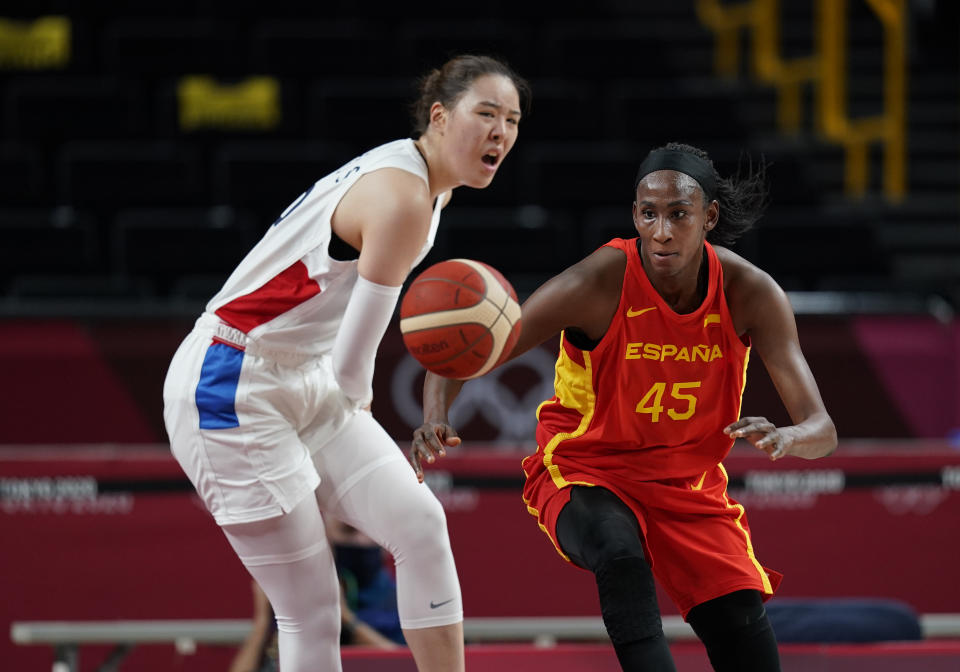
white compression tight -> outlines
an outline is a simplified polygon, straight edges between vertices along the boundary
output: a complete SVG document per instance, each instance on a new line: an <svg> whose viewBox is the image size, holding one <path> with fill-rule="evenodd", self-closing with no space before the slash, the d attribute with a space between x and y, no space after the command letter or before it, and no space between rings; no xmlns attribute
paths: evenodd
<svg viewBox="0 0 960 672"><path fill-rule="evenodd" d="M396 564L398 609L402 628L413 629L454 624L462 620L461 592L447 534L445 514L439 502L426 486L419 483L399 447L369 414L361 411L332 440L318 450L314 460L322 479L315 497L300 502L289 514L266 520L222 527L231 545L266 594L277 615L281 669L285 672L312 670L339 671L339 587L331 550L325 536L320 509L362 531L392 553Z"/></svg>
<svg viewBox="0 0 960 672"><path fill-rule="evenodd" d="M279 665L285 671L326 670L341 671L339 648L340 618L339 585L331 549L325 537L323 520L313 497L300 502L289 514L267 520L223 527L224 533L247 569L267 595L276 616L278 631Z"/></svg>
<svg viewBox="0 0 960 672"><path fill-rule="evenodd" d="M333 439L316 452L314 460L321 478L316 497L322 510L365 533L393 555L396 567L398 608L401 625L405 630L453 624L462 621L461 592L447 532L446 518L441 504L426 485L418 482L412 468L395 442L368 412L355 415Z"/></svg>

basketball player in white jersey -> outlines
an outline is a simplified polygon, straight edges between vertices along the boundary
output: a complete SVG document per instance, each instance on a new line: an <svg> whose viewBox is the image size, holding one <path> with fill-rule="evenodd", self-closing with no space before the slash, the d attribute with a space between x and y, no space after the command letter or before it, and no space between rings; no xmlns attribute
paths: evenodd
<svg viewBox="0 0 960 672"><path fill-rule="evenodd" d="M414 111L417 139L397 140L368 151L317 182L288 207L227 280L175 354L164 385L164 417L173 452L241 560L265 592L278 617L280 668L286 672L340 670L338 582L321 515L330 514L365 533L392 553L396 562L398 609L404 634L420 672L464 670L461 594L441 505L413 473L401 450L369 413L375 353L393 314L404 280L432 246L441 212L456 186L486 187L513 146L529 88L507 65L486 56L459 56L423 78Z"/></svg>

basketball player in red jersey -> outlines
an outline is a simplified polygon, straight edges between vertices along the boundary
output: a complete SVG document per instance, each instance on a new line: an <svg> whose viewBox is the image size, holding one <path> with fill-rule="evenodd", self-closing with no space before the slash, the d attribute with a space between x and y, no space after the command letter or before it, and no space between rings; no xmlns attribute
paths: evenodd
<svg viewBox="0 0 960 672"><path fill-rule="evenodd" d="M521 335L511 358L561 333L554 396L538 407L537 452L522 461L526 477L523 497L563 558L595 574L604 621L623 670L675 670L662 629L654 584L655 576L704 643L715 671L747 672L780 670L776 641L762 603L775 592L781 575L762 566L754 552L744 508L726 494L728 477L721 462L739 436L776 460L789 455L810 459L828 456L837 446L836 432L799 345L795 319L785 293L769 275L727 248L761 216L767 201L764 168L726 179L718 175L705 151L686 145L672 144L648 153L636 177L633 219L639 237L613 240L541 286L522 306ZM421 478L423 460L430 462L460 441L447 419L447 411L463 382L428 374L424 389L424 424L415 432L410 461ZM778 428L763 417L740 417L741 398L750 352L760 355L794 424Z"/></svg>

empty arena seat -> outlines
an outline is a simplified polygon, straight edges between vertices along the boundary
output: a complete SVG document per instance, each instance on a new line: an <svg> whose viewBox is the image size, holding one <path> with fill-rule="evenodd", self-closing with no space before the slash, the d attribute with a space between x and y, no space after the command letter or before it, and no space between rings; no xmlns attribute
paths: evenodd
<svg viewBox="0 0 960 672"><path fill-rule="evenodd" d="M587 209L584 213L581 228L582 251L585 256L613 238L634 238L637 234L632 218L632 208L631 203L626 202L621 206L613 206Z"/></svg>
<svg viewBox="0 0 960 672"><path fill-rule="evenodd" d="M338 143L236 140L224 143L214 154L214 202L254 208L264 218L263 227L268 226L288 205L317 180L342 165L354 156L352 150Z"/></svg>
<svg viewBox="0 0 960 672"><path fill-rule="evenodd" d="M575 246L574 222L569 213L532 206L518 207L451 207L445 210L437 237L436 245L441 258L468 257L489 263L505 274L534 273L550 276L561 271L578 257L579 251Z"/></svg>
<svg viewBox="0 0 960 672"><path fill-rule="evenodd" d="M552 77L531 81L532 103L528 114L522 119L520 127L520 141L524 144L541 140L558 141L570 141L596 140L607 137L607 124L598 124L597 119L603 116L602 88L593 80Z"/></svg>
<svg viewBox="0 0 960 672"><path fill-rule="evenodd" d="M15 204L35 204L47 196L46 174L43 155L39 148L24 143L0 141L0 201L8 205Z"/></svg>
<svg viewBox="0 0 960 672"><path fill-rule="evenodd" d="M480 54L496 56L503 59L518 72L526 76L531 60L529 53L534 47L530 33L521 26L496 20L472 17L469 21L449 19L420 19L403 21L397 29L398 66L404 68L398 73L407 76L418 76L429 69L437 67L450 57L461 54Z"/></svg>
<svg viewBox="0 0 960 672"><path fill-rule="evenodd" d="M27 273L14 276L9 283L7 296L12 299L28 300L33 304L55 305L59 302L68 302L73 306L83 305L76 300L82 300L95 309L112 300L123 302L148 300L155 297L155 288L148 280L109 273L77 274L51 272L46 274L38 273ZM123 316L130 316L127 311Z"/></svg>
<svg viewBox="0 0 960 672"><path fill-rule="evenodd" d="M258 21L251 29L250 50L253 70L277 76L374 76L379 77L392 74L417 74L400 72L397 62L396 48L392 32L384 26L357 18L350 20L305 20L301 18Z"/></svg>
<svg viewBox="0 0 960 672"><path fill-rule="evenodd" d="M632 202L633 182L638 167L646 151L630 143L618 142L545 142L525 147L520 177L523 193L530 201L547 208L566 206L575 207L591 207L622 204L627 207Z"/></svg>
<svg viewBox="0 0 960 672"><path fill-rule="evenodd" d="M155 283L159 292L167 292L179 278L186 275L209 274L222 275L223 280L255 243L258 233L253 216L249 213L224 206L208 208L141 208L121 210L116 216L111 234L111 267L118 274L134 278L145 278Z"/></svg>
<svg viewBox="0 0 960 672"><path fill-rule="evenodd" d="M9 82L6 93L6 130L11 137L24 138L50 143L72 139L110 138L127 137L142 131L146 112L140 85L111 76L86 76L72 77L59 75L48 78L16 78Z"/></svg>
<svg viewBox="0 0 960 672"><path fill-rule="evenodd" d="M708 79L698 80L687 79L686 83L668 80L650 81L624 78L609 83L609 99L605 102L612 136L658 146L674 140L702 147L713 154L712 145L731 145L730 139L743 137L748 132L745 125L737 115L736 96L744 95L740 89L724 86ZM728 99L722 104L718 101Z"/></svg>
<svg viewBox="0 0 960 672"><path fill-rule="evenodd" d="M196 148L181 144L149 141L107 142L82 141L65 143L57 158L58 195L64 203L94 205L113 208L128 205L187 204L198 201L204 188L199 152Z"/></svg>
<svg viewBox="0 0 960 672"><path fill-rule="evenodd" d="M808 218L798 221L768 222L755 230L758 258L764 269L789 290L817 290L823 277L831 277L835 284L838 277L889 275L889 258L879 244L877 228L870 221L845 220L813 215L812 209ZM817 264L810 264L814 258Z"/></svg>
<svg viewBox="0 0 960 672"><path fill-rule="evenodd" d="M110 72L135 74L140 77L149 76L191 74L221 74L242 73L247 70L246 48L242 48L232 22L219 21L211 17L197 19L187 18L141 16L117 19L104 26L101 41L103 61Z"/></svg>
<svg viewBox="0 0 960 672"><path fill-rule="evenodd" d="M0 277L10 277L19 273L43 273L47 272L76 273L93 272L100 260L96 220L91 215L66 207L50 208L0 209L0 236L3 242L0 246Z"/></svg>
<svg viewBox="0 0 960 672"><path fill-rule="evenodd" d="M223 286L225 281L229 276L229 272L208 273L185 273L174 279L169 288L169 297L174 301L186 304L206 304L212 297L216 295Z"/></svg>
<svg viewBox="0 0 960 672"><path fill-rule="evenodd" d="M349 142L365 150L387 141L410 136L412 129L408 110L410 103L416 98L415 77L401 78L325 79L316 82L309 87L307 104L309 115L308 133L312 137L330 141Z"/></svg>
<svg viewBox="0 0 960 672"><path fill-rule="evenodd" d="M563 18L547 22L540 31L541 39L538 51L540 65L536 68L539 73L548 72L559 73L566 77L602 78L663 76L672 71L671 63L658 59L655 68L643 65L645 56L663 39L650 30L650 22L642 19L604 16L599 13L592 16L574 20Z"/></svg>

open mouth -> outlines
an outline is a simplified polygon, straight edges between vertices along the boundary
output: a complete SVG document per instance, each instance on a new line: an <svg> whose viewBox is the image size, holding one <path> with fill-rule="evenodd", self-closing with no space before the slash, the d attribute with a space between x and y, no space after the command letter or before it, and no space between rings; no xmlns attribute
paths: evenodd
<svg viewBox="0 0 960 672"><path fill-rule="evenodd" d="M496 166L499 160L499 156L495 154L486 154L482 156L482 161L487 165L492 167Z"/></svg>

